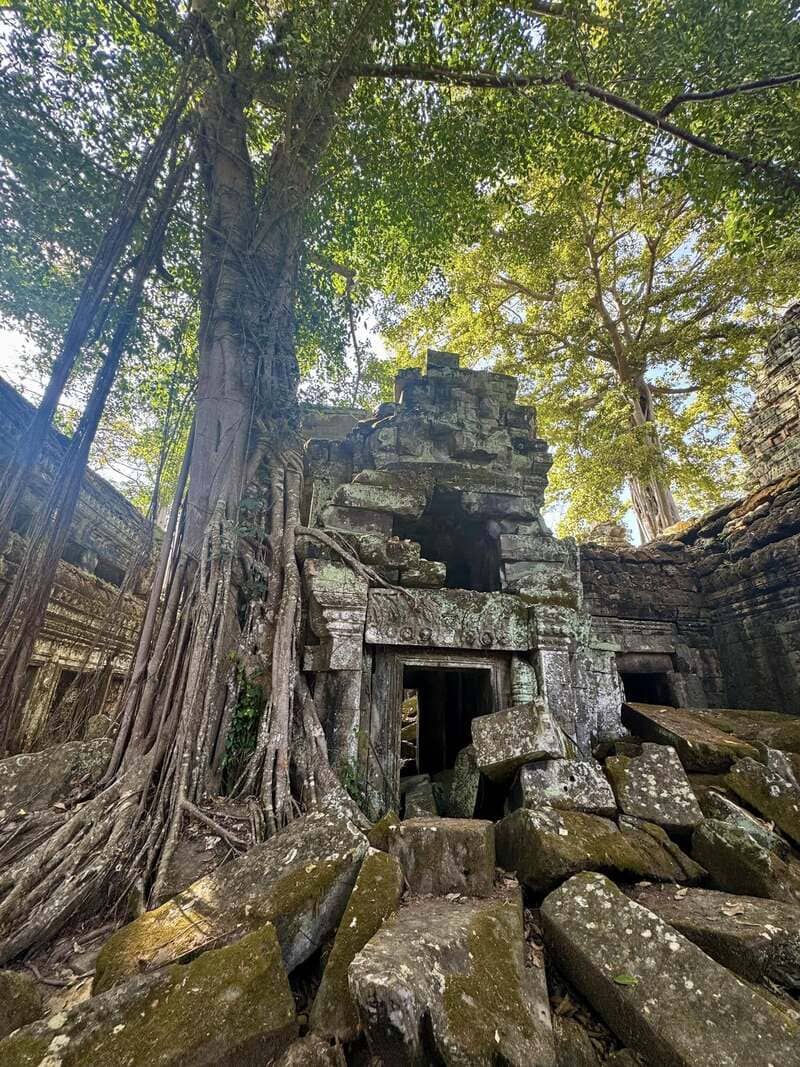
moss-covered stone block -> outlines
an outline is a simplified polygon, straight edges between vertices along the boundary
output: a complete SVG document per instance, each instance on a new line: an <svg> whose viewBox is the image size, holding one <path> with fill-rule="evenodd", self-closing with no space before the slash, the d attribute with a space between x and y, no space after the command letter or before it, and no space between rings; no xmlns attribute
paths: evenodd
<svg viewBox="0 0 800 1067"><path fill-rule="evenodd" d="M132 975L193 957L211 947L228 943L271 921L275 926L288 972L315 952L338 925L368 846L365 836L343 816L320 811L299 819L273 838L196 882L160 907L146 913L111 936L98 956L94 992L101 992Z"/></svg>
<svg viewBox="0 0 800 1067"><path fill-rule="evenodd" d="M546 897L541 910L546 946L567 978L574 984L620 1039L659 1067L712 1067L723 1064L763 1067L797 1063L800 1029L787 1015L715 961L652 912L631 901L606 878L598 874L580 874Z"/></svg>
<svg viewBox="0 0 800 1067"><path fill-rule="evenodd" d="M159 973L135 977L108 992L18 1030L0 1043L0 1063L7 1067L177 1067L257 1067L275 1060L297 1035L295 1008L274 926L268 924L232 945L208 952L187 965L175 965Z"/></svg>
<svg viewBox="0 0 800 1067"><path fill-rule="evenodd" d="M525 968L521 897L518 889L488 899L453 902L442 900L418 901L400 910L368 943L351 964L348 980L373 1057L385 1064L420 1065L434 1063L487 1067L500 1063L515 1067L555 1067L555 1054L543 967Z"/></svg>
<svg viewBox="0 0 800 1067"><path fill-rule="evenodd" d="M798 845L800 845L800 789L794 780L784 776L777 771L751 758L745 758L734 764L727 776L726 780L729 787L748 804L773 823Z"/></svg>
<svg viewBox="0 0 800 1067"><path fill-rule="evenodd" d="M421 817L406 820L390 831L390 852L399 861L407 885L411 893L418 895L444 895L455 893L479 897L489 896L492 892L495 870L494 824L486 820Z"/></svg>
<svg viewBox="0 0 800 1067"><path fill-rule="evenodd" d="M607 759L605 767L619 807L625 814L646 820L670 831L685 831L693 829L703 821L703 814L675 749L669 746L645 743L639 756L616 755Z"/></svg>
<svg viewBox="0 0 800 1067"><path fill-rule="evenodd" d="M310 1020L313 1030L345 1042L355 1037L358 1031L358 1014L348 988L348 967L357 954L378 931L387 917L397 910L403 890L403 875L398 861L387 853L372 849L363 861L356 883L338 929L336 936L311 1013Z"/></svg>
<svg viewBox="0 0 800 1067"><path fill-rule="evenodd" d="M366 834L368 840L371 847L385 852L389 852L389 844L390 832L393 827L399 825L400 820L394 811L390 810L369 829Z"/></svg>
<svg viewBox="0 0 800 1067"><path fill-rule="evenodd" d="M532 890L539 892L551 889L572 875L582 871L602 871L630 880L643 879L684 883L698 882L706 871L674 845L660 828L646 824L635 825L628 823L618 827L614 822L594 815L570 811L519 809L496 824L495 830L498 864L507 870L515 872L522 882Z"/></svg>
<svg viewBox="0 0 800 1067"><path fill-rule="evenodd" d="M789 902L800 902L800 863L791 858L786 860L757 840L746 830L732 823L715 819L706 819L704 823L694 831L692 838L692 854L708 871L715 887L728 892Z"/></svg>
<svg viewBox="0 0 800 1067"><path fill-rule="evenodd" d="M44 1013L44 997L31 976L15 971L0 971L0 1038L4 1037L18 1028L26 1025L41 1017Z"/></svg>

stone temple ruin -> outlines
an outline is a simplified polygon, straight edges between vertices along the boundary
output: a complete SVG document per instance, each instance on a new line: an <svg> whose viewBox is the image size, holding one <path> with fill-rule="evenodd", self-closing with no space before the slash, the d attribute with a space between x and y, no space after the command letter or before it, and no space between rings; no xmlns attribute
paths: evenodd
<svg viewBox="0 0 800 1067"><path fill-rule="evenodd" d="M609 527L587 545L554 538L540 517L550 458L531 407L517 402L513 378L461 368L455 355L430 351L425 368L398 375L395 401L368 417L353 411L306 410L304 524L323 528L336 547L302 538L305 607L303 660L339 777L368 820L336 801L300 817L266 841L243 848L251 813L209 797L215 820L188 832L159 907L126 916L114 933L68 930L47 959L50 986L68 986L69 1000L35 982L21 964L0 972L0 1063L16 1067L191 1067L195 1065L531 1067L800 1067L800 470L792 468L796 321L790 316L771 345L751 424L754 490L748 495L637 549ZM57 749L0 761L0 834L17 832L19 813L67 797L76 775L73 763L59 785ZM102 759L78 772L82 784L103 771ZM768 398L781 396L777 422Z"/></svg>

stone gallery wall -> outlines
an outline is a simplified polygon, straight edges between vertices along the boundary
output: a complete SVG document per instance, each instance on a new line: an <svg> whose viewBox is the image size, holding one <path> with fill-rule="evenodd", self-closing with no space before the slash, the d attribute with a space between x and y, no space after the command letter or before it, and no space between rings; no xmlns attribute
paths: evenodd
<svg viewBox="0 0 800 1067"><path fill-rule="evenodd" d="M586 606L592 617L595 631L616 647L619 656L638 651L670 654L675 670L684 674L676 682L676 698L686 692L686 706L723 705L739 708L764 708L796 714L800 708L800 470L763 487L742 500L709 513L669 539L636 549L616 550L594 545L581 545L581 571Z"/></svg>
<svg viewBox="0 0 800 1067"><path fill-rule="evenodd" d="M800 714L800 469L760 489L735 504L716 510L680 535L680 542L687 546L706 607L710 613L725 684L725 702L736 708L762 708Z"/></svg>
<svg viewBox="0 0 800 1067"><path fill-rule="evenodd" d="M128 665L145 604L146 576L132 595L123 595L119 587L147 535L146 522L137 510L105 480L89 470L85 476L64 556L60 561L42 632L38 638L29 672L29 693L23 719L23 740L27 747L66 738L76 724L57 721L50 713L72 679L77 684L101 670L104 691L111 695ZM4 596L24 552L27 530L58 472L69 441L64 435L52 430L46 440L43 456L25 490L20 507L14 517L14 532L4 555L0 557L0 598ZM6 382L0 378L0 472L7 466L19 435L26 430L34 408Z"/></svg>
<svg viewBox="0 0 800 1067"><path fill-rule="evenodd" d="M620 670L661 671L667 674L672 701L683 706L696 707L718 704L723 698L720 668L715 648L711 616L697 578L691 553L681 541L665 541L638 548L611 548L592 543L581 546L580 553L585 606L591 616L594 633L614 648Z"/></svg>

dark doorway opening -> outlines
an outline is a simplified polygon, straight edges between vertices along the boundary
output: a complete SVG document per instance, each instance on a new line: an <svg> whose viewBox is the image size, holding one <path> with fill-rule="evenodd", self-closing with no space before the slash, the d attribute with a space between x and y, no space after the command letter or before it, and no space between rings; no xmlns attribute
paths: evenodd
<svg viewBox="0 0 800 1067"><path fill-rule="evenodd" d="M665 672L620 672L620 676L626 701L636 703L643 703L674 706L674 699L668 677Z"/></svg>
<svg viewBox="0 0 800 1067"><path fill-rule="evenodd" d="M489 537L483 523L466 514L462 507L459 493L436 490L429 505L420 517L415 519L395 518L393 533L397 536L419 542L423 558L446 563L446 588L488 592L500 590L500 566L496 542Z"/></svg>
<svg viewBox="0 0 800 1067"><path fill-rule="evenodd" d="M454 766L459 751L471 743L471 721L476 716L490 713L494 709L490 669L436 668L405 666L403 674L404 706L402 743L406 757L400 776L419 773L433 776ZM417 753L414 760L409 759L413 747Z"/></svg>

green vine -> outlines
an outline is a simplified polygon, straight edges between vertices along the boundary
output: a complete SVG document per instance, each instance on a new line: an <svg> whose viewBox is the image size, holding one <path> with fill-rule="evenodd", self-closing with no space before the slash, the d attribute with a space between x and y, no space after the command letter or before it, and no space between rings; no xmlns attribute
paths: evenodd
<svg viewBox="0 0 800 1067"><path fill-rule="evenodd" d="M222 764L223 786L225 790L233 786L243 771L247 761L255 749L264 700L262 687L247 678L243 669L239 670L239 696L230 722Z"/></svg>

